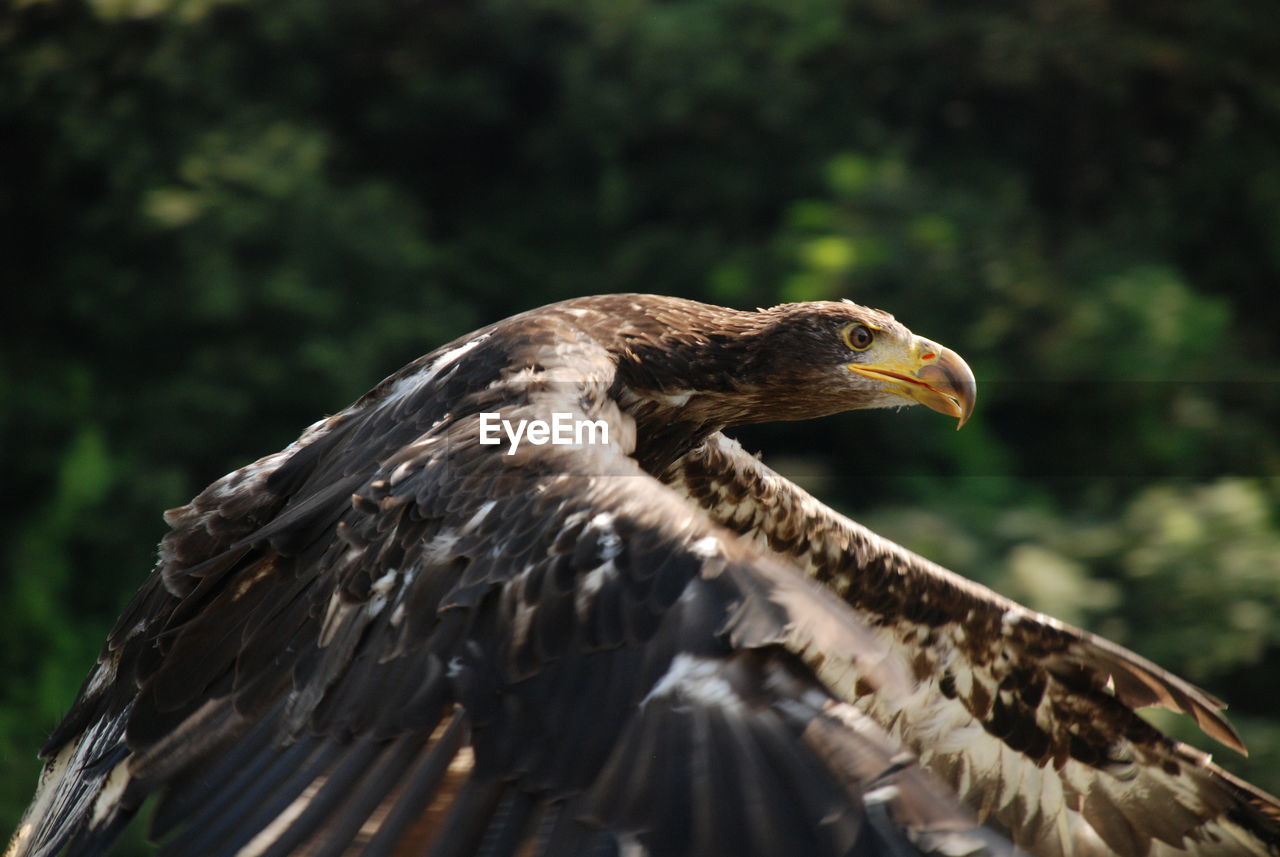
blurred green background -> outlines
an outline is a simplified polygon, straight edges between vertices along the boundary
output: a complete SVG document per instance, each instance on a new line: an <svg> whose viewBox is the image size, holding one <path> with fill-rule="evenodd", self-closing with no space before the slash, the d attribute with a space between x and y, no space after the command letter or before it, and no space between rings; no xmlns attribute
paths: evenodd
<svg viewBox="0 0 1280 857"><path fill-rule="evenodd" d="M978 413L962 433L924 408L754 428L738 435L826 499L898 540L1030 604L1114 638L1226 698L1253 754L1247 761L1212 745L1177 717L1158 720L1266 788L1280 792L1280 314L1280 81L1272 3L925 0L498 0L7 2L0 10L0 273L4 284L0 632L0 828L11 829L36 780L35 748L67 706L117 611L151 566L161 515L228 470L284 445L317 416L337 410L399 365L476 326L555 299L609 291L656 291L743 307L837 296L880 307L965 355L981 379Z"/></svg>

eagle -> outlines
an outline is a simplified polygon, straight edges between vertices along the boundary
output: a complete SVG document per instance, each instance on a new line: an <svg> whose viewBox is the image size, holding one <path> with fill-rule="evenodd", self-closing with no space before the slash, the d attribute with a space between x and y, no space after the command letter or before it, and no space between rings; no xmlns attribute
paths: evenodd
<svg viewBox="0 0 1280 857"><path fill-rule="evenodd" d="M888 855L1025 853L1045 857L1280 854L1280 803L1149 724L1135 711L1153 705L1188 714L1214 740L1243 751L1216 698L1120 646L1024 607L873 534L783 478L723 433L732 426L918 403L964 422L975 406L975 376L955 352L914 334L889 314L846 302L809 302L743 312L670 297L626 294L571 299L508 318L446 344L391 375L346 409L310 425L297 441L216 481L186 505L168 512L157 564L115 626L68 713L46 741L39 789L8 849L9 857L104 854L146 802L160 854L238 857L432 855Z"/></svg>

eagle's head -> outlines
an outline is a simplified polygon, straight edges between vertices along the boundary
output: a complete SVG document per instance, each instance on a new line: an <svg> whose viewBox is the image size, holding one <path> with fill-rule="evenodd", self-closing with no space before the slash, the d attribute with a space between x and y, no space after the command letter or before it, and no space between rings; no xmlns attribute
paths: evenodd
<svg viewBox="0 0 1280 857"><path fill-rule="evenodd" d="M961 427L972 413L976 398L976 381L972 370L958 354L928 339L915 335L890 314L844 301L786 304L759 312L767 321L756 334L750 360L743 366L742 379L749 385L772 394L775 410L801 411L804 416L867 408L892 407L917 403L958 419Z"/></svg>

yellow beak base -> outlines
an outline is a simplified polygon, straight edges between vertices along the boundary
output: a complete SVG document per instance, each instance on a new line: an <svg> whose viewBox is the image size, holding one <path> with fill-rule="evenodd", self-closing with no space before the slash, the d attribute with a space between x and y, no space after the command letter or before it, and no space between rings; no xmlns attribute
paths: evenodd
<svg viewBox="0 0 1280 857"><path fill-rule="evenodd" d="M911 357L901 362L873 364L848 364L849 370L886 383L885 391L908 398L938 412L958 418L958 428L962 427L972 414L976 401L976 378L967 363L955 352L924 340L918 340L913 348Z"/></svg>

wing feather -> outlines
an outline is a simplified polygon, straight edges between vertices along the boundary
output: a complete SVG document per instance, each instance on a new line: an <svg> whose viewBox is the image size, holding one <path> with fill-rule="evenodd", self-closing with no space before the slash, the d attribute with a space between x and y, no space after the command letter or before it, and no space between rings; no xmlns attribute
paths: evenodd
<svg viewBox="0 0 1280 857"><path fill-rule="evenodd" d="M884 682L859 684L856 662L838 677L820 668L819 675L847 701L855 701L895 737L914 750L980 813L1009 829L1017 846L1046 857L1095 853L1253 855L1280 854L1280 802L1224 772L1199 751L1164 736L1135 713L1138 707L1157 705L1190 714L1211 737L1243 750L1217 699L1120 646L1023 607L879 537L821 504L719 434L672 465L662 479L709 513L713 519L840 594L912 668L909 697L881 692Z"/></svg>

